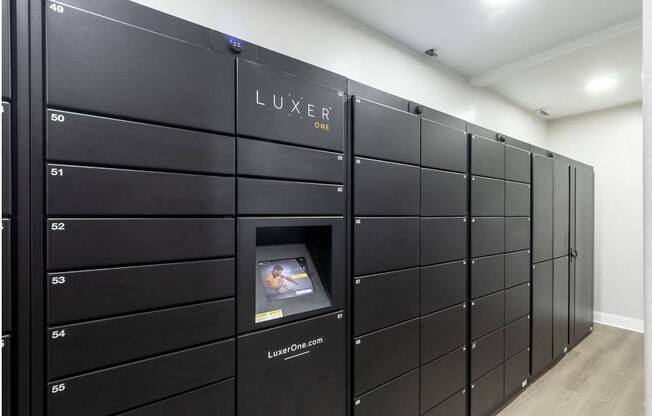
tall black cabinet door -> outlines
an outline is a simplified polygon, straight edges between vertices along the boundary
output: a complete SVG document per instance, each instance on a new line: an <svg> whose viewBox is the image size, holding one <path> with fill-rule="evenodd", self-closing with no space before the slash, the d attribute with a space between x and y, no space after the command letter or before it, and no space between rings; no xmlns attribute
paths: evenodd
<svg viewBox="0 0 652 416"><path fill-rule="evenodd" d="M535 263L551 259L553 256L552 250L553 246L553 160L544 156L534 155L533 162L533 234L532 238L533 244L533 262Z"/></svg>
<svg viewBox="0 0 652 416"><path fill-rule="evenodd" d="M553 358L552 347L553 323L553 262L550 261L534 265L532 281L533 281L532 292L532 374L538 374L543 370L551 363Z"/></svg>
<svg viewBox="0 0 652 416"><path fill-rule="evenodd" d="M594 268L593 264L594 224L594 173L577 168L576 173L576 191L575 240L576 244L575 275L574 311L575 315L575 341L579 341L591 331L593 324L593 307L594 303L593 292L593 277Z"/></svg>
<svg viewBox="0 0 652 416"><path fill-rule="evenodd" d="M569 164L560 160L554 160L554 212L553 253L554 258L562 257L568 255L569 243L570 187L570 180L569 176L570 168Z"/></svg>
<svg viewBox="0 0 652 416"><path fill-rule="evenodd" d="M569 322L569 287L568 272L569 266L568 257L562 257L554 260L553 271L553 355L556 357L563 355L568 344Z"/></svg>

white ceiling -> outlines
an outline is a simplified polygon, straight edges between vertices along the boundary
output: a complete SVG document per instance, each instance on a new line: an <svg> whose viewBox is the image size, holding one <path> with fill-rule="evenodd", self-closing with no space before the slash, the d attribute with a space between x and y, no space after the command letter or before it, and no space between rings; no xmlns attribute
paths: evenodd
<svg viewBox="0 0 652 416"><path fill-rule="evenodd" d="M437 49L439 57L433 59L467 77L472 85L482 88L491 88L528 110L545 109L555 118L613 106L641 99L641 24L642 2L638 0L413 0L408 2L391 0L321 0L419 52L432 48ZM601 94L590 94L585 91L585 84L594 76L608 75L617 80L614 90Z"/></svg>

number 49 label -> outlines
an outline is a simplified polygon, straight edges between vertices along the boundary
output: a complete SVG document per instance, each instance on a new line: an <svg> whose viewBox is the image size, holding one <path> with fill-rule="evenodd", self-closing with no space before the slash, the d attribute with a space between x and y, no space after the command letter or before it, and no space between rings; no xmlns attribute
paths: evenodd
<svg viewBox="0 0 652 416"><path fill-rule="evenodd" d="M62 5L54 3L53 3L48 7L53 11L54 11L58 13L63 13L65 9L64 8Z"/></svg>

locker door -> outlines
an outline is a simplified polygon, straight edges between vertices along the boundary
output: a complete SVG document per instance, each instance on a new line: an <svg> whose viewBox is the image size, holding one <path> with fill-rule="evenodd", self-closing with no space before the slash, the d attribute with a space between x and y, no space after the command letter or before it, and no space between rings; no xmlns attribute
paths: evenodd
<svg viewBox="0 0 652 416"><path fill-rule="evenodd" d="M576 194L575 237L576 243L575 250L576 254L575 265L575 291L574 296L575 306L575 341L579 341L592 330L593 322L593 306L594 302L593 293L593 277L594 207L594 176L592 172L585 171L578 168L576 172Z"/></svg>
<svg viewBox="0 0 652 416"><path fill-rule="evenodd" d="M555 357L562 355L568 344L569 314L568 315L569 305L569 290L568 269L569 264L568 257L563 257L554 260L553 271L553 319L554 323L553 334L553 353Z"/></svg>
<svg viewBox="0 0 652 416"><path fill-rule="evenodd" d="M552 251L553 227L553 159L538 155L533 155L533 234L532 238L533 244L533 263L551 259L553 255Z"/></svg>
<svg viewBox="0 0 652 416"><path fill-rule="evenodd" d="M569 218L570 180L569 176L570 168L568 163L560 160L554 160L554 211L553 252L554 258L562 257L567 255L569 250Z"/></svg>
<svg viewBox="0 0 652 416"><path fill-rule="evenodd" d="M532 300L532 374L537 374L546 368L551 362L553 358L552 349L553 321L553 262L549 261L534 265L533 275Z"/></svg>

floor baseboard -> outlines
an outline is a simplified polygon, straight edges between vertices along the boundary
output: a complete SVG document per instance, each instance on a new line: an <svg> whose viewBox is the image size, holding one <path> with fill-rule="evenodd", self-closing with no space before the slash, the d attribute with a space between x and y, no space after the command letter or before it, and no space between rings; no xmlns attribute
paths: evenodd
<svg viewBox="0 0 652 416"><path fill-rule="evenodd" d="M644 333L644 321L642 320L631 318L613 314L606 313L604 312L594 311L594 321L601 324L606 325L637 332Z"/></svg>

